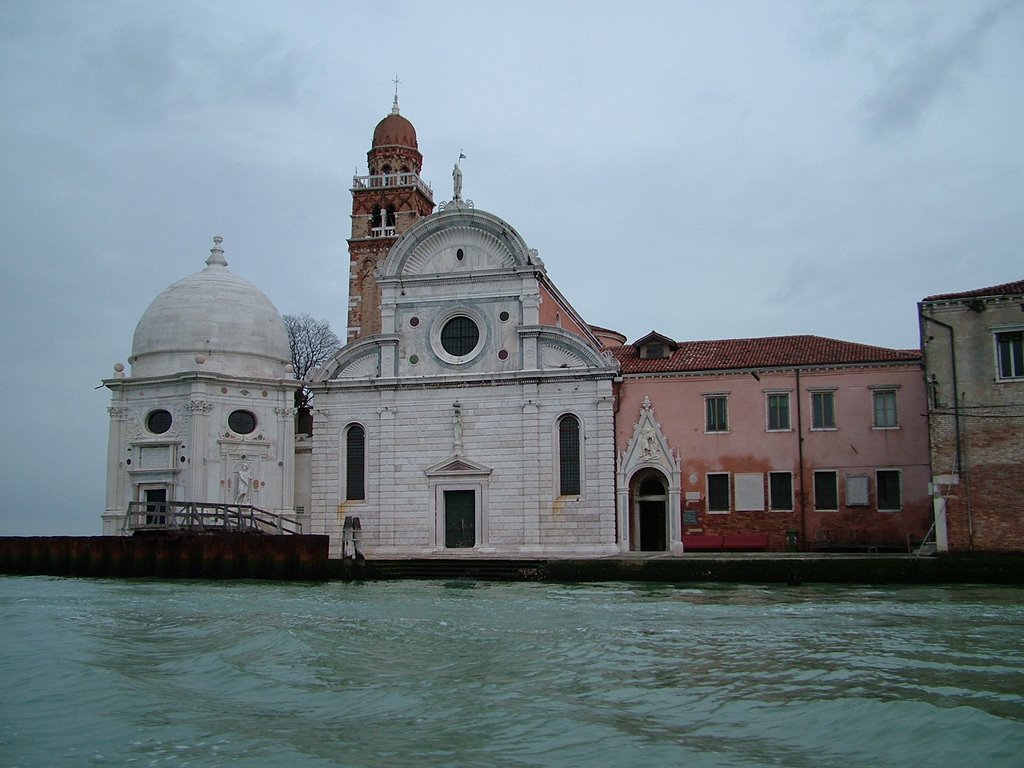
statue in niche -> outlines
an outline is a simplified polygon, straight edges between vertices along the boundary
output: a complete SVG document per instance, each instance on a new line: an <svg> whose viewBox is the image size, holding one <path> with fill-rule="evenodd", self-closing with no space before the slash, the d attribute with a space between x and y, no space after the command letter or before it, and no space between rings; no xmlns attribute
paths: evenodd
<svg viewBox="0 0 1024 768"><path fill-rule="evenodd" d="M243 461L239 466L237 471L236 496L236 504L242 505L250 503L250 490L252 486L252 465L247 461Z"/></svg>
<svg viewBox="0 0 1024 768"><path fill-rule="evenodd" d="M454 415L454 422L453 426L454 434L454 446L461 446L462 443L463 427L461 412L461 407L458 401L453 403Z"/></svg>
<svg viewBox="0 0 1024 768"><path fill-rule="evenodd" d="M643 427L640 434L641 452L641 459L653 459L656 453L657 439L655 430L648 424Z"/></svg>

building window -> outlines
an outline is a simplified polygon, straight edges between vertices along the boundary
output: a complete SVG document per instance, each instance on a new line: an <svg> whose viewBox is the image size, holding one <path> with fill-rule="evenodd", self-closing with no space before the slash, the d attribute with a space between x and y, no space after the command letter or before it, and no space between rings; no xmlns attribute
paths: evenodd
<svg viewBox="0 0 1024 768"><path fill-rule="evenodd" d="M873 395L873 428L898 428L898 422L896 392L893 388L884 390L874 390Z"/></svg>
<svg viewBox="0 0 1024 768"><path fill-rule="evenodd" d="M995 338L998 361L998 379L1003 380L1019 379L1024 378L1024 331L1017 331L996 333Z"/></svg>
<svg viewBox="0 0 1024 768"><path fill-rule="evenodd" d="M559 495L579 495L581 487L580 432L580 425L578 419L572 414L561 417L558 424L559 444Z"/></svg>
<svg viewBox="0 0 1024 768"><path fill-rule="evenodd" d="M365 500L365 432L362 426L354 424L347 428L345 435L345 463L346 469L345 500L350 501L358 501Z"/></svg>
<svg viewBox="0 0 1024 768"><path fill-rule="evenodd" d="M658 343L653 343L642 346L641 350L641 359L663 359L669 357L666 345Z"/></svg>
<svg viewBox="0 0 1024 768"><path fill-rule="evenodd" d="M767 396L767 427L769 431L783 431L791 429L790 418L790 397L789 393L769 393Z"/></svg>
<svg viewBox="0 0 1024 768"><path fill-rule="evenodd" d="M762 473L735 473L733 479L733 505L735 510L739 512L746 511L765 511L764 477Z"/></svg>
<svg viewBox="0 0 1024 768"><path fill-rule="evenodd" d="M839 507L838 500L838 494L837 471L814 471L814 492L815 508L820 511L837 511Z"/></svg>
<svg viewBox="0 0 1024 768"><path fill-rule="evenodd" d="M147 417L146 422L146 427L149 432L153 434L163 434L170 430L172 423L172 416L170 412L162 409L152 411Z"/></svg>
<svg viewBox="0 0 1024 768"><path fill-rule="evenodd" d="M789 511L793 510L793 481L791 472L769 472L769 481L770 507L773 510L782 510Z"/></svg>
<svg viewBox="0 0 1024 768"><path fill-rule="evenodd" d="M811 429L826 430L836 428L835 415L835 395L834 391L811 392L811 404L812 408L811 419Z"/></svg>
<svg viewBox="0 0 1024 768"><path fill-rule="evenodd" d="M709 473L707 476L707 508L709 512L728 512L730 508L729 477L728 473Z"/></svg>
<svg viewBox="0 0 1024 768"><path fill-rule="evenodd" d="M902 507L901 480L901 472L897 470L878 470L876 473L877 507L879 511L899 511Z"/></svg>
<svg viewBox="0 0 1024 768"><path fill-rule="evenodd" d="M728 432L728 419L727 396L723 395L705 395L706 409L706 432Z"/></svg>
<svg viewBox="0 0 1024 768"><path fill-rule="evenodd" d="M235 433L241 435L248 435L255 431L257 422L255 415L251 412L246 410L236 410L231 413L228 418L228 427Z"/></svg>
<svg viewBox="0 0 1024 768"><path fill-rule="evenodd" d="M448 320L442 328L440 337L442 348L450 355L457 357L463 357L473 351L479 341L480 335L479 329L471 318L459 315Z"/></svg>
<svg viewBox="0 0 1024 768"><path fill-rule="evenodd" d="M867 506L869 502L868 476L864 474L848 475L846 478L846 497L845 501L847 506Z"/></svg>

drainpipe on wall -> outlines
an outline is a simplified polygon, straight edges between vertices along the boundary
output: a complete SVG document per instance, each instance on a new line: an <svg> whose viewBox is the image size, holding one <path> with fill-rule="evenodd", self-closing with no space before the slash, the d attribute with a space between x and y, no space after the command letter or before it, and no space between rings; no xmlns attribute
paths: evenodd
<svg viewBox="0 0 1024 768"><path fill-rule="evenodd" d="M796 405L799 473L800 481L800 525L801 547L804 551L808 548L806 518L805 489L803 444L802 417L800 382L800 371L798 367L795 371L796 381Z"/></svg>
<svg viewBox="0 0 1024 768"><path fill-rule="evenodd" d="M950 338L950 353L953 389L954 411L955 445L955 465L957 474L962 474L965 490L967 507L969 549L973 550L973 511L968 473L962 465L962 447L960 401L955 350L955 332L953 326L945 323L929 316L924 313L923 306L919 305L919 315L921 320L932 323L948 331ZM926 341L924 337L924 321L921 326L922 336L922 352L926 347Z"/></svg>
<svg viewBox="0 0 1024 768"><path fill-rule="evenodd" d="M617 546L621 545L619 537L619 529L618 460L619 456L618 445L618 416L621 404L623 377L619 375L613 378L612 382L613 442L612 451L613 483L614 529L615 533L614 542Z"/></svg>

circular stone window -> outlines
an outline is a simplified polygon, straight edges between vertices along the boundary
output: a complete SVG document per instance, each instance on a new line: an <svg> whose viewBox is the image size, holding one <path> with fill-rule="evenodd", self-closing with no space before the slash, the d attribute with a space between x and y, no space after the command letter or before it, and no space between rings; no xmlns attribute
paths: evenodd
<svg viewBox="0 0 1024 768"><path fill-rule="evenodd" d="M244 435L251 434L256 428L256 418L253 413L245 410L236 410L231 413L228 418L228 425L231 430L237 434Z"/></svg>
<svg viewBox="0 0 1024 768"><path fill-rule="evenodd" d="M462 365L477 359L487 345L487 324L483 316L474 309L464 306L454 306L441 313L430 322L430 346L433 353L440 361L454 365Z"/></svg>
<svg viewBox="0 0 1024 768"><path fill-rule="evenodd" d="M474 321L469 317L457 315L446 322L442 328L440 337L442 348L450 355L454 357L462 357L472 352L476 347L480 339L479 329Z"/></svg>
<svg viewBox="0 0 1024 768"><path fill-rule="evenodd" d="M162 409L152 411L147 417L146 422L146 427L148 431L154 434L164 434L169 430L172 424L172 416L170 412Z"/></svg>

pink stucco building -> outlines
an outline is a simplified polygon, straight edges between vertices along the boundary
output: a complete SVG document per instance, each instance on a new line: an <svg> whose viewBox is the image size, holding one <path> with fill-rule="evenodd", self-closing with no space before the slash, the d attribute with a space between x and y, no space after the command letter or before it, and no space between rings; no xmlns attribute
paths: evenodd
<svg viewBox="0 0 1024 768"><path fill-rule="evenodd" d="M889 349L811 336L678 342L654 332L630 345L608 331L600 335L622 366L616 401L616 433L619 537L631 550L766 549L906 549L909 540L923 539L931 524L926 396L919 351Z"/></svg>

